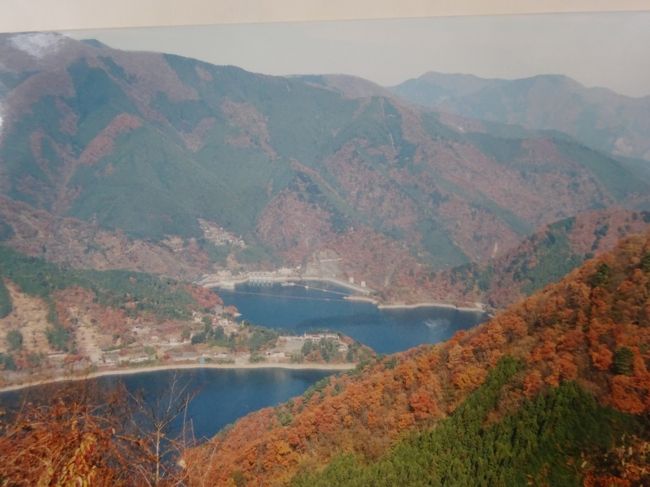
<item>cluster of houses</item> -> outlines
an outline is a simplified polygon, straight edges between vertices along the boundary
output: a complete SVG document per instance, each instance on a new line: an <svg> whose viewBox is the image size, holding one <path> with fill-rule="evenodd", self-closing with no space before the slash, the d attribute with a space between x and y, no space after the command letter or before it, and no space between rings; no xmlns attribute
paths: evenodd
<svg viewBox="0 0 650 487"><path fill-rule="evenodd" d="M92 361L87 356L56 352L47 355L48 371L56 375L60 370L68 374L82 374L94 370L109 370L121 367L135 366L155 363L202 364L244 364L252 362L287 363L294 362L301 354L305 342L310 341L317 345L322 339L334 341L337 345L337 350L345 354L349 347L336 333L306 333L302 335L281 335L272 348L257 353L224 351L221 347L211 347L204 344L192 345L190 339L180 339L181 330L176 330L176 335L162 335L157 331L158 335L150 334L145 326L135 325L131 331L139 338L129 345L119 348L102 350L100 361ZM30 371L20 370L16 371L5 371L3 379L9 383L27 380ZM239 325L231 319L220 317L217 323L231 330Z"/></svg>
<svg viewBox="0 0 650 487"><path fill-rule="evenodd" d="M217 246L229 245L234 247L245 248L246 246L245 241L240 237L226 230L222 227L213 223L203 219L199 219L199 224L203 232L205 239Z"/></svg>
<svg viewBox="0 0 650 487"><path fill-rule="evenodd" d="M220 349L214 349L205 345L197 346L191 345L190 340L180 340L170 339L166 341L152 339L147 341L148 346L138 345L117 350L103 352L102 362L96 365L102 368L108 368L149 363L156 361L179 363L233 363L238 362L245 363L252 360L250 353L237 353ZM323 339L338 341L338 351L345 353L348 347L336 333L306 333L298 336L284 335L279 337L274 347L268 350L255 354L255 359L280 363L292 361L301 350L306 341L317 343ZM239 325L230 320L219 319L220 326L228 327L227 333Z"/></svg>

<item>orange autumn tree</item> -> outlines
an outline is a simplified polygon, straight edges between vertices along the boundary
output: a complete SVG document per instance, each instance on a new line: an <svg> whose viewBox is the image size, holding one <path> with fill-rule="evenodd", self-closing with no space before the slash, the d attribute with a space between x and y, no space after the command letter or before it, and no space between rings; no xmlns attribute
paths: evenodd
<svg viewBox="0 0 650 487"><path fill-rule="evenodd" d="M184 484L184 474L173 462L173 455L165 458L178 445L175 439L167 438L164 448L157 448L155 421L172 421L173 415L152 415L121 386L107 393L94 386L76 383L61 390L53 389L40 391L44 397L52 397L48 405L31 402L23 404L17 412L9 411L0 423L0 484L15 486L55 485L60 486L174 486ZM184 405L177 400L170 403L178 410L177 404Z"/></svg>

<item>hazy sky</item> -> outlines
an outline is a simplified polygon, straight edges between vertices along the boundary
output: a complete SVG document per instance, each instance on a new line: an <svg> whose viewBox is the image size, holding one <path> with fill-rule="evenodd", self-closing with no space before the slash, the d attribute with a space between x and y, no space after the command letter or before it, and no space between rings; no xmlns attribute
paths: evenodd
<svg viewBox="0 0 650 487"><path fill-rule="evenodd" d="M484 77L516 78L549 73L565 74L588 86L604 86L631 96L650 96L650 13L532 15L528 16L461 17L422 19L228 25L66 32L76 38L96 38L115 48L168 52L193 57L217 64L231 64L256 72L271 74L341 73L358 75L384 85L392 85L427 72L469 73Z"/></svg>

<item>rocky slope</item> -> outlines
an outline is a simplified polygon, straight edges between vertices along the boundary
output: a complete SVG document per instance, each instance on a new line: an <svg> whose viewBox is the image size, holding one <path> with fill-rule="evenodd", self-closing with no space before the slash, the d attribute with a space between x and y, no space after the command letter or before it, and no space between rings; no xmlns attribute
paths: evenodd
<svg viewBox="0 0 650 487"><path fill-rule="evenodd" d="M589 261L563 279L499 314L491 321L472 330L458 333L447 343L421 347L367 364L355 373L326 379L304 395L276 408L265 409L244 418L206 444L188 452L185 457L191 485L328 485L324 479L339 485L365 485L357 479L374 479L372 485L391 485L391 476L407 485L435 485L443 471L453 486L472 471L465 470L483 437L492 438L500 424L510 432L490 443L490 456L481 456L481 472L491 479L501 471L520 481L527 478L544 483L587 481L588 485L642 485L648 478L643 469L643 454L648 444L647 414L650 410L650 376L648 372L650 337L650 234L625 239L612 251ZM451 438L439 445L435 435L454 425ZM454 459L443 454L452 447L465 449ZM416 465L399 454L404 448L418 459ZM546 437L553 438L547 448L542 443ZM428 439L411 435L421 431ZM313 475L329 463L323 474ZM396 454L404 464L393 463ZM466 430L469 436L461 438L457 435ZM564 436L552 437L561 428ZM548 411L560 416L545 417ZM525 441L529 446L509 442Z"/></svg>
<svg viewBox="0 0 650 487"><path fill-rule="evenodd" d="M345 263L339 277L353 276L381 289L406 289L433 270L471 262L482 262L513 247L534 228L586 210L618 204L635 209L649 204L650 187L637 167L582 146L566 137L458 119L417 108L370 84L341 77L274 77L255 74L230 66L216 66L177 56L119 51L94 42L79 42L52 34L3 35L0 42L3 123L0 134L0 186L4 233L12 246L56 261L112 268L124 266L186 278L207 265L305 265L326 254ZM60 222L62 228L25 237L30 231L13 225L36 225L36 214L42 222ZM205 228L218 228L243 245L214 245ZM32 224L20 219L29 213Z"/></svg>
<svg viewBox="0 0 650 487"><path fill-rule="evenodd" d="M516 80L486 79L470 75L429 72L418 78L406 81L392 88L393 92L415 103L468 117L497 122L519 125L533 129L556 130L569 134L589 146L623 156L650 160L650 124L647 115L650 111L650 96L639 98L627 97L603 88L588 88L565 76L545 75Z"/></svg>

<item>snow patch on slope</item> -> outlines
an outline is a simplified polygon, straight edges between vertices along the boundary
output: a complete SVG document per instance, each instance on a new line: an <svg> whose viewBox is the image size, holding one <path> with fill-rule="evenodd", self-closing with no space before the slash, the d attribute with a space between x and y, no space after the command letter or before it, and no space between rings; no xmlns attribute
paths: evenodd
<svg viewBox="0 0 650 487"><path fill-rule="evenodd" d="M59 48L61 43L65 38L64 36L54 33L27 33L23 34L18 34L11 37L11 44L16 48L36 58L40 59L49 54L55 53Z"/></svg>

